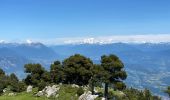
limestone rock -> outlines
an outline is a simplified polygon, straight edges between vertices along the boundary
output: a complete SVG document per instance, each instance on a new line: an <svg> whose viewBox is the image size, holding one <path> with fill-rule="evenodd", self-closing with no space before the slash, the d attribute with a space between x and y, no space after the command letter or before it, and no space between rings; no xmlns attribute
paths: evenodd
<svg viewBox="0 0 170 100"><path fill-rule="evenodd" d="M42 91L40 91L35 95L39 97L44 95Z"/></svg>
<svg viewBox="0 0 170 100"><path fill-rule="evenodd" d="M91 95L93 94L89 91L87 92L86 92L80 96L78 100L96 100L94 99L98 97L98 95Z"/></svg>
<svg viewBox="0 0 170 100"><path fill-rule="evenodd" d="M15 96L17 94L13 93L9 93L8 96Z"/></svg>
<svg viewBox="0 0 170 100"><path fill-rule="evenodd" d="M106 100L104 97L100 100Z"/></svg>
<svg viewBox="0 0 170 100"><path fill-rule="evenodd" d="M11 88L4 88L3 91L3 93L5 93L11 90L9 89Z"/></svg>
<svg viewBox="0 0 170 100"><path fill-rule="evenodd" d="M8 88L3 89L3 93L4 93L8 90L7 89Z"/></svg>
<svg viewBox="0 0 170 100"><path fill-rule="evenodd" d="M57 91L59 91L60 87L58 85L54 85L51 87L52 86L47 86L42 90L46 95L47 97L56 96Z"/></svg>
<svg viewBox="0 0 170 100"><path fill-rule="evenodd" d="M27 93L32 92L32 88L33 88L30 84L27 88Z"/></svg>

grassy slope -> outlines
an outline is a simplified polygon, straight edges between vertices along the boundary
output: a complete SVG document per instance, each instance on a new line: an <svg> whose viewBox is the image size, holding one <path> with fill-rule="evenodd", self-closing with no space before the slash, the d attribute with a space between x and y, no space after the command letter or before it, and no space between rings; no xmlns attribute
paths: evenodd
<svg viewBox="0 0 170 100"><path fill-rule="evenodd" d="M0 96L0 100L49 100L47 98L43 97L35 97L31 94L30 94L23 92L24 93L20 93L15 96L4 96L6 95Z"/></svg>
<svg viewBox="0 0 170 100"><path fill-rule="evenodd" d="M42 97L38 97L34 96L34 93L37 93L38 89L37 91L37 88L34 88L32 93L27 93L25 92L19 93L18 92L16 96L8 96L4 94L5 95L0 96L0 100L78 100L78 96L76 95L78 88L74 88L70 86L72 85L62 85L60 88L60 89L57 94L60 95L56 98L57 97L48 98L44 96ZM102 92L103 94L103 89L102 89L98 87L96 87L96 89L98 92ZM119 92L115 91L114 91L111 89L108 90L113 92L113 94L118 95L119 95ZM102 100L98 98L97 100ZM7 92L6 94L8 94Z"/></svg>
<svg viewBox="0 0 170 100"><path fill-rule="evenodd" d="M18 92L16 96L8 96L4 94L5 95L0 96L0 100L76 100L79 98L76 96L76 92L78 88L73 88L69 85L62 85L60 88L59 92L57 93L59 94L58 98L54 97L52 98L48 98L44 96L45 97L38 97L34 96L34 95L33 93L38 91L36 90L38 89L34 89L32 93L26 93L26 92L19 93ZM8 94L7 92L6 94Z"/></svg>

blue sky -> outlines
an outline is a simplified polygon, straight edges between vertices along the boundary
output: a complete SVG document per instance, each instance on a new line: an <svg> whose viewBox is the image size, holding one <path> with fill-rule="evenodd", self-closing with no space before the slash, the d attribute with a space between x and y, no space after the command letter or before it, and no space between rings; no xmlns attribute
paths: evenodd
<svg viewBox="0 0 170 100"><path fill-rule="evenodd" d="M43 39L73 37L94 37L101 36L122 35L136 35L140 34L144 35L151 34L170 34L170 0L0 0L0 39L7 40L30 39Z"/></svg>

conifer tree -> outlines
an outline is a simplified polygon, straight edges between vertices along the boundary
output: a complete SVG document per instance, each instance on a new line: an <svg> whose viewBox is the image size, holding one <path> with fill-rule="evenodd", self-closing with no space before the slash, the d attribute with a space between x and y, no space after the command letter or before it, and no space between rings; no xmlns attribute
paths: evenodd
<svg viewBox="0 0 170 100"><path fill-rule="evenodd" d="M104 70L103 73L103 77L102 79L105 84L105 91L104 95L107 100L108 96L108 88L110 84L114 89L124 89L126 87L124 83L123 84L123 80L125 80L127 76L127 75L123 68L124 68L124 65L120 59L115 55L107 55L109 56L103 55L101 58L101 66L102 66Z"/></svg>
<svg viewBox="0 0 170 100"><path fill-rule="evenodd" d="M60 61L56 61L52 64L51 65L50 70L51 82L54 83L59 83L63 81L64 79L64 72L61 64Z"/></svg>
<svg viewBox="0 0 170 100"><path fill-rule="evenodd" d="M79 54L74 54L76 55L71 56L63 61L63 66L65 74L65 81L64 79L65 83L67 83L81 85L87 85L92 75L91 70L93 66L93 62L90 59L83 56Z"/></svg>

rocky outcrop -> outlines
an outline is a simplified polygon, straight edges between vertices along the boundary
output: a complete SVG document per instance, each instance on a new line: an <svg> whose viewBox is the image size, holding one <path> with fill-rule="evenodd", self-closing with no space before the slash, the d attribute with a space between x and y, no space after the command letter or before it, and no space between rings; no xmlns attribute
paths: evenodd
<svg viewBox="0 0 170 100"><path fill-rule="evenodd" d="M41 96L45 95L47 97L56 96L56 95L60 88L59 85L54 85L52 86L46 86L43 90L38 92L36 95L37 96Z"/></svg>
<svg viewBox="0 0 170 100"><path fill-rule="evenodd" d="M89 91L87 92L86 92L80 96L78 100L96 100L94 99L98 97L98 95L91 95L93 94Z"/></svg>
<svg viewBox="0 0 170 100"><path fill-rule="evenodd" d="M51 86L53 87L47 86L47 88L45 90L45 94L46 92L47 97L56 96L56 92L61 88L56 85Z"/></svg>

